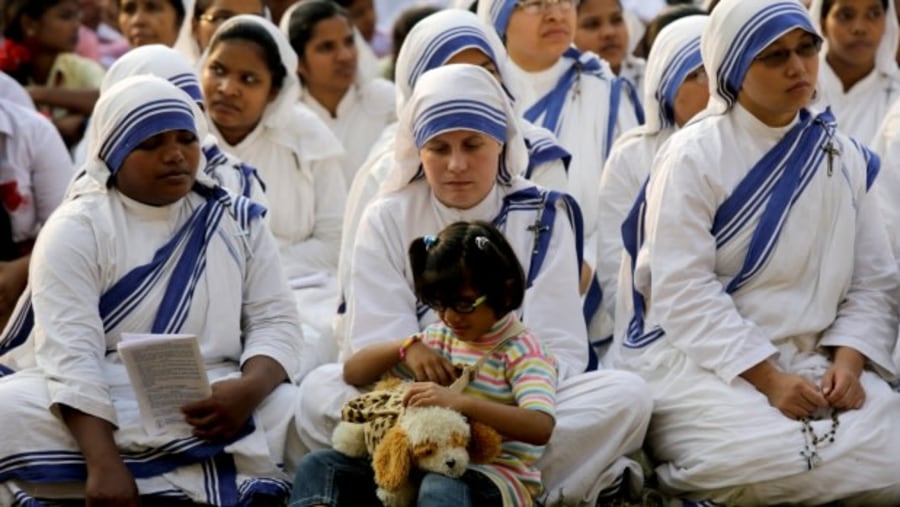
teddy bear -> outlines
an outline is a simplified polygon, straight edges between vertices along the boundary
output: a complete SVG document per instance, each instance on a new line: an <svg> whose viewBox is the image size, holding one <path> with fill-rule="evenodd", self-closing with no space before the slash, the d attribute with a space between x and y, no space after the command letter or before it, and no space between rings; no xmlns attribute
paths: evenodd
<svg viewBox="0 0 900 507"><path fill-rule="evenodd" d="M464 473L469 463L487 463L500 455L502 439L494 429L479 422L469 421L459 412L444 407L402 407L402 398L407 384L393 380L377 385L375 390L348 401L342 409L342 420L332 434L333 448L347 455L357 457L371 456L378 497L386 507L408 507L414 505L417 497L417 487L410 474L414 469L441 474L456 478Z"/></svg>

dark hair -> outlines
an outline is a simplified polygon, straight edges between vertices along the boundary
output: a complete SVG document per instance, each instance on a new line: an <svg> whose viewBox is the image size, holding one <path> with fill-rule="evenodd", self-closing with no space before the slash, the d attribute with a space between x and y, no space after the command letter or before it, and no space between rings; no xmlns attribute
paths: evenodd
<svg viewBox="0 0 900 507"><path fill-rule="evenodd" d="M704 15L707 13L702 8L687 4L678 4L667 7L662 11L648 24L643 36L639 43L635 52L639 56L646 58L649 53L656 38L661 30L671 23L681 18L693 15Z"/></svg>
<svg viewBox="0 0 900 507"><path fill-rule="evenodd" d="M209 9L216 0L197 0L193 7L192 18L195 21L199 21L204 12ZM266 0L257 0L260 4L262 8L261 13L265 12L267 5Z"/></svg>
<svg viewBox="0 0 900 507"><path fill-rule="evenodd" d="M22 18L26 16L32 19L37 20L49 9L63 2L65 0L7 0L3 6L3 36L16 42L22 42L25 37L21 26Z"/></svg>
<svg viewBox="0 0 900 507"><path fill-rule="evenodd" d="M168 0L168 2L173 8L176 12L176 28L180 28L181 25L185 18L187 14L185 10L184 5L181 0ZM125 0L117 0L117 4L121 9L122 2Z"/></svg>
<svg viewBox="0 0 900 507"><path fill-rule="evenodd" d="M833 6L836 0L824 0L822 4L820 15L820 22L824 21L825 18ZM888 9L888 0L881 0L882 7L886 12Z"/></svg>
<svg viewBox="0 0 900 507"><path fill-rule="evenodd" d="M394 81L396 63L400 50L409 33L415 25L427 17L441 10L441 9L435 6L426 4L410 7L402 11L395 21L392 28L392 55L390 71L390 79Z"/></svg>
<svg viewBox="0 0 900 507"><path fill-rule="evenodd" d="M576 10L578 12L580 12L586 0L580 0L578 3ZM621 10L622 9L624 12L624 8L622 4L621 0L615 0Z"/></svg>
<svg viewBox="0 0 900 507"><path fill-rule="evenodd" d="M280 57L280 52L277 44L266 29L254 23L239 23L217 32L209 49L210 54L222 42L230 40L243 40L255 43L261 48L264 61L271 74L273 88L282 88L287 72Z"/></svg>
<svg viewBox="0 0 900 507"><path fill-rule="evenodd" d="M408 248L416 294L420 301L432 301L450 304L457 301L462 290L469 288L486 296L486 304L493 309L498 318L519 307L524 299L525 285L524 273L515 253L501 232L488 222L475 221L471 222L457 222L448 226L435 237L424 237L415 239Z"/></svg>
<svg viewBox="0 0 900 507"><path fill-rule="evenodd" d="M347 10L331 0L305 0L300 2L290 15L288 26L288 38L292 47L300 59L304 59L306 46L312 38L316 25L322 21L337 16L342 16L351 27L352 21Z"/></svg>

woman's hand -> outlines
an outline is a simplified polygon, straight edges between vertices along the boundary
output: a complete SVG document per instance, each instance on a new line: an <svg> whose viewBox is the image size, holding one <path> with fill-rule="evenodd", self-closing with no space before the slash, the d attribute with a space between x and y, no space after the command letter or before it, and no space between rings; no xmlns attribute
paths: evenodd
<svg viewBox="0 0 900 507"><path fill-rule="evenodd" d="M766 396L770 405L778 409L786 416L792 419L800 419L809 416L819 408L829 406L827 401L816 385L807 379L798 375L783 372L767 361L763 361L743 372L740 376L752 384L759 391Z"/></svg>
<svg viewBox="0 0 900 507"><path fill-rule="evenodd" d="M856 350L845 347L840 347L835 350L832 366L826 372L822 380L822 391L830 406L836 409L860 409L864 403L867 396L860 381L860 377L865 363L865 357Z"/></svg>
<svg viewBox="0 0 900 507"><path fill-rule="evenodd" d="M226 441L232 439L244 426L251 416L253 412L261 401L251 380L242 377L215 382L211 387L212 393L209 398L184 405L181 409L187 423L194 428L193 435L208 441Z"/></svg>
<svg viewBox="0 0 900 507"><path fill-rule="evenodd" d="M455 368L448 360L431 349L426 345L420 342L416 342L408 347L404 361L411 369L419 382L434 382L438 384L446 386L451 384L456 378L457 374Z"/></svg>
<svg viewBox="0 0 900 507"><path fill-rule="evenodd" d="M404 395L403 401L404 406L413 407L423 407L434 406L452 409L459 411L459 406L458 401L462 395L454 392L447 388L431 382L417 382L410 385Z"/></svg>
<svg viewBox="0 0 900 507"><path fill-rule="evenodd" d="M765 391L762 391L767 397L771 405L779 410L789 418L798 419L811 416L817 409L828 406L828 402L815 384L801 376L789 373L777 372Z"/></svg>
<svg viewBox="0 0 900 507"><path fill-rule="evenodd" d="M98 464L89 464L87 472L87 480L85 486L87 507L139 507L140 503L138 489L134 478L120 457L116 456Z"/></svg>

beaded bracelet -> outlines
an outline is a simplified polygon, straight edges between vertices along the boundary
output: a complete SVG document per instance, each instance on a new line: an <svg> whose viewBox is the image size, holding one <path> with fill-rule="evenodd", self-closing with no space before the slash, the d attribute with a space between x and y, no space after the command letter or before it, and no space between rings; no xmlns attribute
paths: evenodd
<svg viewBox="0 0 900 507"><path fill-rule="evenodd" d="M414 334L405 339L401 345L399 349L399 357L400 361L404 361L407 355L408 349L414 344L420 341L420 337L418 334Z"/></svg>

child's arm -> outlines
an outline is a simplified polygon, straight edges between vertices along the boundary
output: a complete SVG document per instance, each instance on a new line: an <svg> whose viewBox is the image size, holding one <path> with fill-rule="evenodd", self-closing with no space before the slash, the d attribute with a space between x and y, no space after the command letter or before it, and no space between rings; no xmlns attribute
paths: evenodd
<svg viewBox="0 0 900 507"><path fill-rule="evenodd" d="M343 379L348 384L356 386L362 386L370 384L376 381L384 374L400 362L400 348L405 340L391 340L386 342L374 344L363 348L354 354L344 363L343 372Z"/></svg>
<svg viewBox="0 0 900 507"><path fill-rule="evenodd" d="M408 389L404 397L404 404L408 406L440 406L453 409L470 418L490 426L509 439L536 445L545 445L549 439L555 426L555 419L547 413L476 398L453 392L446 388L433 383L413 383Z"/></svg>
<svg viewBox="0 0 900 507"><path fill-rule="evenodd" d="M348 359L344 364L343 377L346 383L356 386L364 386L376 381L386 372L403 360L415 376L416 380L437 382L442 385L449 385L457 377L453 366L449 361L416 338L408 338L403 340L395 340L371 345L360 350ZM405 350L405 358L401 358L401 349Z"/></svg>

